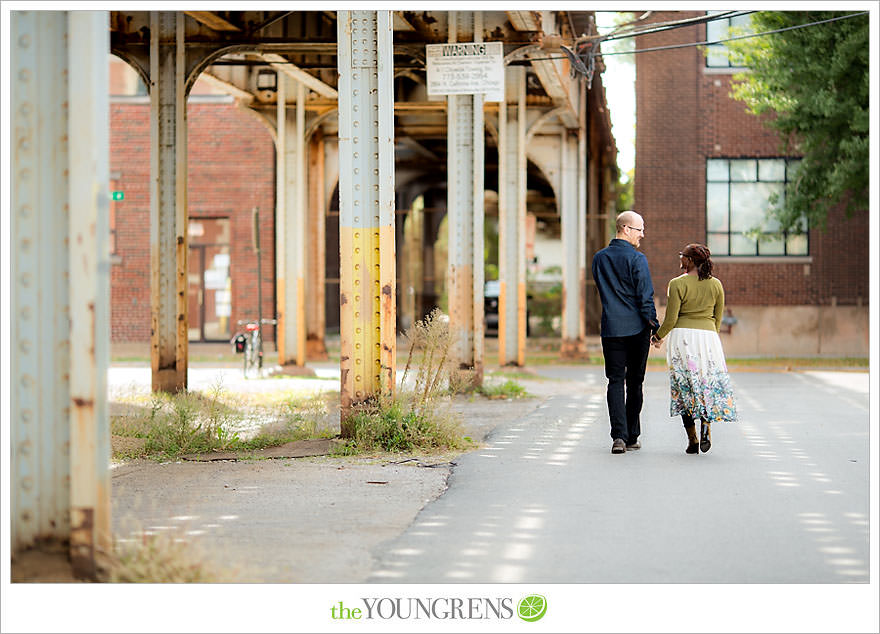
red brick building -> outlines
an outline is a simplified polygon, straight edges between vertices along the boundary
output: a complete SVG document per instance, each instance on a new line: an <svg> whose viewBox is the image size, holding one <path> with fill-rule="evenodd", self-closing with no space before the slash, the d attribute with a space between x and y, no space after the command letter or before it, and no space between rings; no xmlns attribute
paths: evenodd
<svg viewBox="0 0 880 634"><path fill-rule="evenodd" d="M188 105L189 315L190 341L228 341L237 328L237 320L257 318L257 262L253 238L253 208L259 208L263 318L275 317L274 209L275 205L274 142L268 130L257 118L234 104L231 99L196 85ZM111 245L112 259L111 290L111 341L116 342L148 342L150 338L150 105L144 87L122 61L111 62L110 137L111 147L110 166L112 191L121 192L122 199L111 203ZM267 339L275 338L272 327L265 330Z"/></svg>
<svg viewBox="0 0 880 634"><path fill-rule="evenodd" d="M697 46L635 54L637 126L634 208L644 216L648 234L641 247L649 259L660 314L664 311L667 281L678 274L678 253L687 242L702 242L711 248L717 276L725 286L727 306L737 321L722 338L727 354L742 356L866 356L868 347L869 243L864 217L848 219L839 208L829 216L826 230L811 226L806 234L759 243L742 234L763 217L768 193L781 190L797 165L797 157L783 155L777 134L747 111L744 103L730 98L732 75L740 69L731 68L722 48L705 55ZM717 39L727 28L726 19L715 22L638 37L637 48L642 49ZM702 15L702 12L656 12L649 21L658 22Z"/></svg>

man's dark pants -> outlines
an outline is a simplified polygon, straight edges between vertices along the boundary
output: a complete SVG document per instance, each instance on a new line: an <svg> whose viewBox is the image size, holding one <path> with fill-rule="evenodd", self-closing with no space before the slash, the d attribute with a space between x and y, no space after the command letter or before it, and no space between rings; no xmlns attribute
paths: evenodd
<svg viewBox="0 0 880 634"><path fill-rule="evenodd" d="M640 334L624 337L602 337L602 345L605 362L605 372L608 379L607 398L611 427L611 439L621 438L628 444L635 442L640 434L640 414L643 402L643 384L647 359L650 347L651 328L647 327Z"/></svg>

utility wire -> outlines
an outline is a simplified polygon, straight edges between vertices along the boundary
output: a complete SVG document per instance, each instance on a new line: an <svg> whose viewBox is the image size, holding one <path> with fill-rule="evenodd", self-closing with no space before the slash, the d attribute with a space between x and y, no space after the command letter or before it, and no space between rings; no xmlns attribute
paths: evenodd
<svg viewBox="0 0 880 634"><path fill-rule="evenodd" d="M865 11L815 22L778 29L759 33L749 34L711 41L706 41L656 47L626 51L602 53L601 56L612 55L620 55L683 48L697 46L703 46L717 44L737 40L763 36L819 25L868 14L870 12Z"/></svg>
<svg viewBox="0 0 880 634"><path fill-rule="evenodd" d="M777 33L814 26L869 14L868 10L861 12L800 25L791 26L775 30L739 36L711 41L705 41L663 46L627 51L600 53L597 55L603 57L605 56L633 54L638 53L683 48L697 46L703 46L717 44L735 40L764 36ZM565 57L554 56L542 58L529 58L528 62L535 61L541 61L563 59L568 59ZM633 37L640 34L634 34L630 36Z"/></svg>
<svg viewBox="0 0 880 634"><path fill-rule="evenodd" d="M658 32L693 26L723 19L730 19L754 13L756 11L730 11L717 14L712 14L676 21L649 24L642 27L621 32L614 31L605 35L598 35L579 38L579 42L596 41L600 42L623 39Z"/></svg>

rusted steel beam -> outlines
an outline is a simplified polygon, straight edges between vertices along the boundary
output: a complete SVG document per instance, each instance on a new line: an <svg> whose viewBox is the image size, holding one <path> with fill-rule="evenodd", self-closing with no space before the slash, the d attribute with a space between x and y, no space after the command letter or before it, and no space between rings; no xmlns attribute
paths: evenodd
<svg viewBox="0 0 880 634"><path fill-rule="evenodd" d="M11 458L9 476L11 547L14 553L43 539L67 540L70 532L70 336L68 318L70 312L69 267L69 125L67 112L69 59L67 46L68 18L64 11L12 11L10 15L10 128L10 312L9 399L10 446L5 450Z"/></svg>
<svg viewBox="0 0 880 634"><path fill-rule="evenodd" d="M335 100L338 96L336 89L328 85L313 75L301 69L289 61L281 55L276 53L263 53L259 56L268 63L272 68L285 74L295 81L302 83L321 96Z"/></svg>
<svg viewBox="0 0 880 634"><path fill-rule="evenodd" d="M215 87L240 100L247 106L255 99L255 95L247 91L240 88L234 84L218 77L212 74L207 71L203 71L199 76L200 79L209 83Z"/></svg>
<svg viewBox="0 0 880 634"><path fill-rule="evenodd" d="M353 431L347 421L353 405L383 394L393 394L395 380L396 314L394 210L393 75L392 21L389 11L338 11L339 104L340 210L341 399L343 436L350 436Z"/></svg>
<svg viewBox="0 0 880 634"><path fill-rule="evenodd" d="M586 341L587 303L587 280L592 281L587 271L587 250L589 241L597 237L589 235L588 218L590 211L588 207L586 198L587 182L587 168L590 158L587 146L589 120L588 115L588 96L585 79L581 78L579 82L579 110L577 165L577 205L580 212L578 219L578 226L579 244L578 248L579 258L578 264L580 281L579 288L579 338ZM599 315L595 317L598 323Z"/></svg>
<svg viewBox="0 0 880 634"><path fill-rule="evenodd" d="M296 91L297 98L293 121L290 121L288 109L280 99L277 105L280 147L277 153L279 162L276 178L280 189L277 231L277 295L279 323L277 328L279 361L281 365L305 366L306 360L305 285L306 265L306 190L304 129L305 125L305 87L298 82L291 87L289 78L279 75L280 97L292 88Z"/></svg>
<svg viewBox="0 0 880 634"><path fill-rule="evenodd" d="M70 261L70 454L71 466L70 495L70 552L74 573L94 579L103 559L110 555L112 547L110 512L110 433L107 403L106 375L109 363L110 290L109 269L109 73L106 61L109 50L108 13L96 11L74 11L69 13L68 53L70 61L69 79L70 219L69 257Z"/></svg>
<svg viewBox="0 0 880 634"><path fill-rule="evenodd" d="M186 132L184 16L179 12L150 12L150 75L154 83L150 92L151 146L151 213L150 236L151 260L151 362L153 391L176 392L187 388L188 353L187 278L188 235L187 228L187 165Z"/></svg>
<svg viewBox="0 0 880 634"><path fill-rule="evenodd" d="M301 367L306 365L306 337L305 296L306 255L307 202L305 122L305 85L299 81L296 85L296 123L294 135L295 145L295 177L287 182L293 183L295 204L291 210L294 222L288 226L294 229L295 236L291 236L295 251L291 254L295 263L296 295L295 313L296 319L294 326L296 341L295 364Z"/></svg>
<svg viewBox="0 0 880 634"><path fill-rule="evenodd" d="M287 339L284 328L287 310L286 302L287 272L286 262L287 254L287 196L287 146L288 142L287 127L287 77L278 70L277 75L276 127L276 204L275 225L276 237L275 241L276 287L276 311L278 322L276 329L276 344L280 361L285 358L285 352L287 348Z"/></svg>
<svg viewBox="0 0 880 634"><path fill-rule="evenodd" d="M448 275L450 330L453 337L453 357L464 384L476 387L482 385L483 319L484 313L483 290L483 240L484 198L483 183L484 133L482 95L448 95L447 127L449 131L447 152L449 240ZM448 38L450 42L482 41L482 15L474 12L449 12L449 31Z"/></svg>
<svg viewBox="0 0 880 634"><path fill-rule="evenodd" d="M324 200L325 164L325 149L323 132L319 129L309 138L308 183L308 238L306 246L308 253L308 268L306 278L306 294L309 299L306 306L307 342L307 359L327 359L325 340L326 319L325 314L325 260L326 256L325 233L326 210Z"/></svg>
<svg viewBox="0 0 880 634"><path fill-rule="evenodd" d="M584 210L578 207L578 142L577 131L567 129L560 137L560 152L561 174L560 192L561 208L561 232L563 251L562 344L559 352L563 358L576 358L582 356L586 351L582 328L581 300L583 293L581 286L583 279L583 271L580 265L583 245Z"/></svg>
<svg viewBox="0 0 880 634"><path fill-rule="evenodd" d="M191 17L200 23L218 32L239 32L242 30L239 27L231 23L215 13L210 11L184 11L183 13Z"/></svg>
<svg viewBox="0 0 880 634"><path fill-rule="evenodd" d="M525 365L526 304L525 249L526 187L526 154L525 145L526 131L525 68L521 66L505 68L506 101L499 110L499 263L500 283L499 306L499 365Z"/></svg>

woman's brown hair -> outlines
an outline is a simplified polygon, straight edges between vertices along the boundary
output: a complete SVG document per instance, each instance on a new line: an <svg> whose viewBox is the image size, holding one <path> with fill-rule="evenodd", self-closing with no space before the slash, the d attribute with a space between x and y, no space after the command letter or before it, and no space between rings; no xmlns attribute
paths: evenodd
<svg viewBox="0 0 880 634"><path fill-rule="evenodd" d="M708 248L704 245L696 243L690 243L681 251L681 255L688 258L694 265L697 269L699 281L712 277L713 268L713 264L711 260L711 254Z"/></svg>

